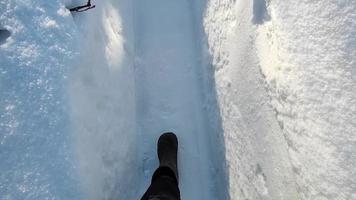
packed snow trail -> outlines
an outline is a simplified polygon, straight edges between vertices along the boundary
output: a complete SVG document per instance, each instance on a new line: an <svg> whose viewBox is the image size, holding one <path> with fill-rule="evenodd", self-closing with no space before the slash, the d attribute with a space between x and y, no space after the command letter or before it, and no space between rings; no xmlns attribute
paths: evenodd
<svg viewBox="0 0 356 200"><path fill-rule="evenodd" d="M167 131L175 132L179 140L179 150L178 163L180 175L181 198L189 200L198 199L224 199L225 193L216 188L216 180L221 178L221 174L213 175L213 171L221 164L212 162L211 152L218 149L220 145L209 145L209 135L212 131L207 130L205 120L206 113L203 107L203 98L199 81L199 54L194 33L194 26L190 3L186 0L177 1L173 0L147 0L136 2L134 7L136 52L135 66L136 72L136 91L138 126L141 142L139 153L141 157L144 172L142 190L146 189L149 185L151 176L158 165L156 153L156 142L160 134Z"/></svg>

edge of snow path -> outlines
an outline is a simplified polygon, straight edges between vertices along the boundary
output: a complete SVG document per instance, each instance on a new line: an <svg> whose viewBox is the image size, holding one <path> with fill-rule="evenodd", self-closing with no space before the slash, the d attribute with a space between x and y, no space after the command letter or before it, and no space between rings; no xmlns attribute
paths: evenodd
<svg viewBox="0 0 356 200"><path fill-rule="evenodd" d="M288 199L292 200L299 199L294 176L290 162L286 142L275 115L275 111L269 103L270 99L265 87L264 77L261 72L255 44L256 36L256 22L262 22L263 18L254 19L254 3L258 3L262 6L258 1L240 1L236 2L211 0L208 6L204 24L209 44L209 49L212 56L215 70L215 77L224 131L229 180L229 190L231 199L274 199Z"/></svg>
<svg viewBox="0 0 356 200"><path fill-rule="evenodd" d="M95 1L96 8L84 13L74 14L82 38L79 43L83 50L77 62L73 63L72 72L69 78L69 88L73 129L73 138L77 152L78 167L81 177L84 194L86 199L134 199L137 194L139 163L137 159L137 143L135 107L135 87L133 65L133 48L132 5L131 1Z"/></svg>

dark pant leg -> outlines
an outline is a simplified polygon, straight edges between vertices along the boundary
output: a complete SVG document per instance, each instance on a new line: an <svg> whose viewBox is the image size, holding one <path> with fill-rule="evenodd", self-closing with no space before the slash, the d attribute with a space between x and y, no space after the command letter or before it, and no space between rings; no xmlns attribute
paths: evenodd
<svg viewBox="0 0 356 200"><path fill-rule="evenodd" d="M148 189L141 199L142 200L180 200L180 192L178 186L178 181L173 171L168 167L159 167L155 172L153 175L150 187Z"/></svg>

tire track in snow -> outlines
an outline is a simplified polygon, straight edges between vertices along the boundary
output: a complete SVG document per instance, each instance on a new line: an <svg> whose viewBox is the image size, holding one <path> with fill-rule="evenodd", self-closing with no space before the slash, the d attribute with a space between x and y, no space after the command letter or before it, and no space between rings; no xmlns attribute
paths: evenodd
<svg viewBox="0 0 356 200"><path fill-rule="evenodd" d="M216 141L214 147L209 146L209 138L214 134L212 130L208 130L205 120L206 112L203 108L203 100L201 84L197 68L202 67L199 61L200 52L197 52L196 41L193 21L188 13L191 9L189 1L161 0L145 1L136 2L134 7L136 51L135 69L136 73L136 99L139 137L141 138L139 150L139 159L143 160L142 183L142 194L149 184L151 176L158 165L158 160L156 154L156 142L160 134L167 131L175 132L179 139L179 158L180 186L182 199L224 199L226 194L218 189L216 181L221 179L218 169L221 163L213 163L213 157L220 148Z"/></svg>

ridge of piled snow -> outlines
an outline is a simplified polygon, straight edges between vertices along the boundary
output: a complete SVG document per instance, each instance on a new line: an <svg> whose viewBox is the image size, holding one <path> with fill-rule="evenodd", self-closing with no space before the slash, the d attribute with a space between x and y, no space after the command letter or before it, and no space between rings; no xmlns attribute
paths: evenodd
<svg viewBox="0 0 356 200"><path fill-rule="evenodd" d="M71 64L71 73L69 77L69 98L73 140L82 189L85 199L135 199L137 195L140 163L137 157L138 138L136 132L136 116L134 72L133 61L133 47L132 19L133 15L130 1L122 1L118 2L114 1L95 1L96 8L84 13L74 13L74 19L79 29L81 51L77 61Z"/></svg>
<svg viewBox="0 0 356 200"><path fill-rule="evenodd" d="M246 198L257 199L355 199L355 161L356 103L355 76L356 40L354 36L356 31L355 1L332 2L327 0L315 2L305 1L273 1L255 0L251 2L214 1L210 0L205 19L205 26L214 66L218 96L226 139L227 159L230 175L230 191L232 199ZM283 173L279 167L269 172L280 158L288 176L280 178L274 176ZM272 149L280 146L282 153L267 153L259 149ZM262 129L262 133L247 130L261 130L266 119L269 129ZM273 144L270 137L271 130L277 133L273 140L280 142ZM288 198L277 193L287 194L286 189L293 191ZM258 179L258 172L262 171L264 179ZM282 186L285 180L290 183L289 187ZM270 163L263 163L263 158L268 158ZM263 181L276 179L267 184ZM258 139L262 137L270 138L269 140ZM254 174L253 165L257 166ZM271 100L265 98L269 94ZM253 166L241 164L248 163ZM274 126L278 122L279 127Z"/></svg>
<svg viewBox="0 0 356 200"><path fill-rule="evenodd" d="M264 79L261 73L255 45L256 33L255 20L263 22L264 18L254 19L254 9L258 6L264 6L264 4L254 5L252 1L219 1L211 0L208 5L204 24L215 71L215 79L224 132L229 180L229 190L231 199L299 199L287 150L287 145L284 139L283 133L276 120L274 110L270 104L268 94L265 89Z"/></svg>
<svg viewBox="0 0 356 200"><path fill-rule="evenodd" d="M289 151L298 187L303 199L356 199L356 149L355 145L356 139L356 81L355 77L356 61L356 1L350 1L335 2L326 0L317 2L305 1L291 2L293 1L270 1L269 11L271 15L271 21L260 27L258 40L261 68L266 77L273 105L276 109L278 119L282 127L289 147Z"/></svg>

